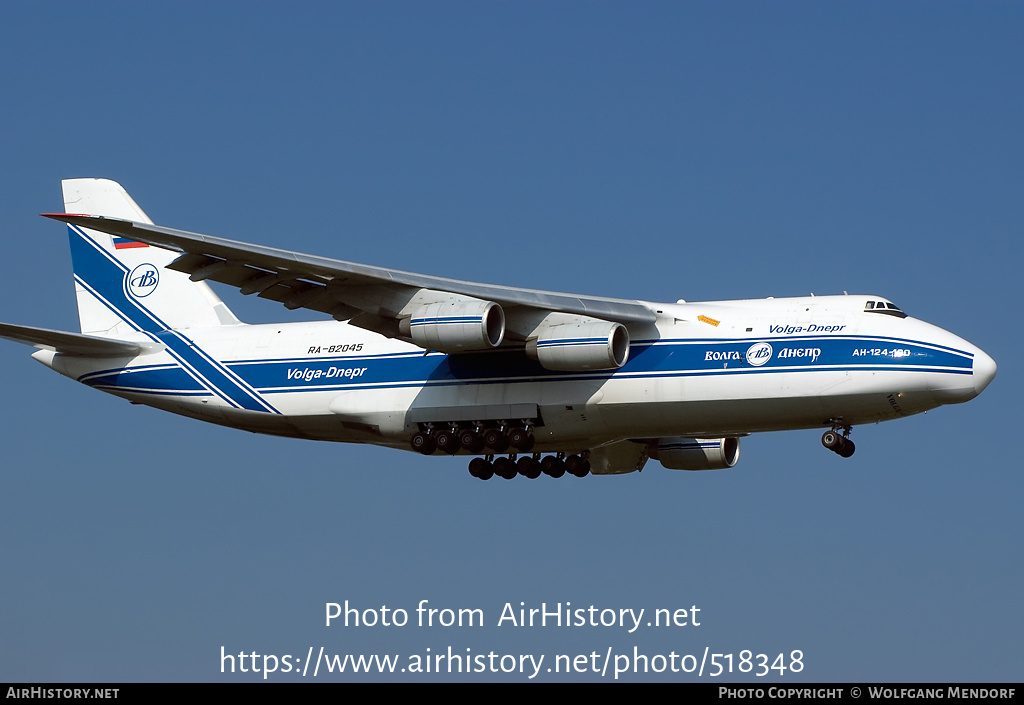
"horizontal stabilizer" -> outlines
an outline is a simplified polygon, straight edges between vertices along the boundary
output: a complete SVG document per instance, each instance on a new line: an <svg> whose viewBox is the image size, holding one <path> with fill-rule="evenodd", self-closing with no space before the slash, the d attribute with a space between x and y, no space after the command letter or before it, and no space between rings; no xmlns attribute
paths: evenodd
<svg viewBox="0 0 1024 705"><path fill-rule="evenodd" d="M53 350L60 354L87 357L135 357L143 351L143 346L138 343L97 337L80 334L34 327L0 323L0 337L41 348Z"/></svg>

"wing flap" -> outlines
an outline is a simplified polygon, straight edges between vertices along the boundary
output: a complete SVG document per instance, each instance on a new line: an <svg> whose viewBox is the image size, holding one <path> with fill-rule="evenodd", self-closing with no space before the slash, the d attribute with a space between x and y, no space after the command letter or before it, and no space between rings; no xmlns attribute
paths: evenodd
<svg viewBox="0 0 1024 705"><path fill-rule="evenodd" d="M41 348L53 350L60 354L87 357L134 357L140 354L144 349L141 344L119 340L102 338L93 336L28 326L0 323L0 337Z"/></svg>

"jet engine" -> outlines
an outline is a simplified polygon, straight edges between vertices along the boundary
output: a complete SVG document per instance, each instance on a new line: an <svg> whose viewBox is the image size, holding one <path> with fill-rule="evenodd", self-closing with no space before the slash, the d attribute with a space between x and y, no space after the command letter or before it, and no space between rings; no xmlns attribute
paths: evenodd
<svg viewBox="0 0 1024 705"><path fill-rule="evenodd" d="M497 303L468 298L458 298L421 306L399 322L400 331L412 339L414 343L426 349L446 353L493 349L502 343L505 330L505 319L503 310Z"/></svg>
<svg viewBox="0 0 1024 705"><path fill-rule="evenodd" d="M740 450L738 438L703 439L679 437L659 438L656 443L651 445L650 455L661 462L664 468L693 471L731 468L736 464L739 458Z"/></svg>
<svg viewBox="0 0 1024 705"><path fill-rule="evenodd" d="M628 332L622 324L604 321L568 323L542 327L526 343L526 354L548 370L575 371L614 369L621 368L628 360L630 341Z"/></svg>

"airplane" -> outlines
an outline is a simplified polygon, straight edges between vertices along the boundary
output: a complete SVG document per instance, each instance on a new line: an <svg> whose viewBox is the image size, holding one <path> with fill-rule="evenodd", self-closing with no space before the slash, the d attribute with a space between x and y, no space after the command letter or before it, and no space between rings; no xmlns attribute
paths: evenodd
<svg viewBox="0 0 1024 705"><path fill-rule="evenodd" d="M731 468L738 462L740 437L768 431L823 428L822 445L844 458L854 455L851 427L899 418L977 397L996 376L996 363L981 349L945 330L911 317L882 295L853 295L703 302L650 303L473 283L329 259L156 226L117 182L90 178L63 180L64 213L42 214L68 226L81 333L0 323L0 336L38 348L31 357L71 379L136 403L250 432L318 440L374 444L432 455L467 455L471 475L479 479L625 473L642 470L650 457L666 468L694 471ZM217 282L284 305L327 314L323 321L251 325L240 322L206 282Z"/></svg>

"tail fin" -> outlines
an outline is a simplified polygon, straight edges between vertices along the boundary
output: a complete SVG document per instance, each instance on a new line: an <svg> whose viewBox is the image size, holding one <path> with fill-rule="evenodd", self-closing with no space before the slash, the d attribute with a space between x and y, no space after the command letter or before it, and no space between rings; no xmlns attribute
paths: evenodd
<svg viewBox="0 0 1024 705"><path fill-rule="evenodd" d="M69 224L69 233L81 330L85 334L107 337L121 337L134 330L159 328L178 329L240 324L238 320L206 283L190 281L189 275L165 268L177 257L177 253ZM109 179L66 179L62 183L66 213L109 216L153 224L149 218L119 184Z"/></svg>

